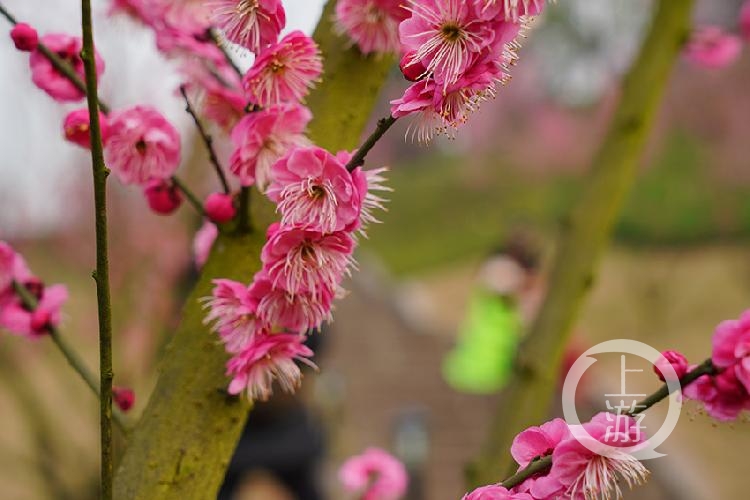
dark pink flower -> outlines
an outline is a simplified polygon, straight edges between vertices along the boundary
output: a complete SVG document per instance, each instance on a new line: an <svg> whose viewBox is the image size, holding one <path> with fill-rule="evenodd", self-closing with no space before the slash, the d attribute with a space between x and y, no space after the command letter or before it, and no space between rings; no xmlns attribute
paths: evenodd
<svg viewBox="0 0 750 500"><path fill-rule="evenodd" d="M131 388L114 386L113 385L112 390L113 401L120 410L124 412L128 412L134 406L135 402L135 393Z"/></svg>
<svg viewBox="0 0 750 500"><path fill-rule="evenodd" d="M698 29L693 33L691 38L685 48L685 53L688 59L694 63L701 66L712 69L722 68L734 62L740 55L742 44L741 39L737 36L729 33L725 33L720 27L712 26L707 26Z"/></svg>
<svg viewBox="0 0 750 500"><path fill-rule="evenodd" d="M263 296L257 289L235 281L224 279L217 279L213 281L215 286L211 297L205 299L205 307L210 310L204 320L204 324L211 325L211 329L220 336L228 352L237 354L248 346L262 326L258 320L256 313L259 301Z"/></svg>
<svg viewBox="0 0 750 500"><path fill-rule="evenodd" d="M399 67L403 75L408 81L415 82L420 80L425 77L426 69L420 62L414 62L415 51L406 53L402 56L399 63Z"/></svg>
<svg viewBox="0 0 750 500"><path fill-rule="evenodd" d="M409 12L403 7L401 0L339 0L336 5L336 23L338 31L347 35L359 48L363 54L377 53L398 53L400 48L398 27L401 22L409 16Z"/></svg>
<svg viewBox="0 0 750 500"><path fill-rule="evenodd" d="M742 35L746 41L750 41L750 1L746 1L743 5L740 12L739 21L740 31Z"/></svg>
<svg viewBox="0 0 750 500"><path fill-rule="evenodd" d="M312 39L300 31L293 31L276 43L262 50L255 60L253 65L243 78L243 86L251 102L259 106L264 107L285 102L297 102L302 100L309 92L322 73L323 68L321 55L317 45Z"/></svg>
<svg viewBox="0 0 750 500"><path fill-rule="evenodd" d="M211 193L206 199L204 203L204 210L207 217L212 221L216 223L224 223L233 219L237 212L237 210L234 204L234 199L231 194L219 193Z"/></svg>
<svg viewBox="0 0 750 500"><path fill-rule="evenodd" d="M746 388L738 379L733 369L727 369L717 375L713 376L705 375L683 388L682 393L686 398L702 402L708 414L719 421L733 421L745 410L750 409L750 396ZM692 365L691 369L696 368Z"/></svg>
<svg viewBox="0 0 750 500"><path fill-rule="evenodd" d="M16 297L10 301L5 301L0 308L0 328L6 329L12 333L30 338L36 338L49 332L49 328L58 326L61 318L61 309L68 297L67 288L63 285L54 285L41 288L37 307L32 311L28 310L21 302L20 298Z"/></svg>
<svg viewBox="0 0 750 500"><path fill-rule="evenodd" d="M277 203L278 210L282 216L282 225L299 227L327 233L343 230L359 219L361 204L360 196L353 182L351 173L332 154L321 148L315 147L294 149L274 164L271 170L271 176L273 180L266 193L271 200Z"/></svg>
<svg viewBox="0 0 750 500"><path fill-rule="evenodd" d="M36 50L39 40L38 33L33 27L26 23L17 23L12 29L10 34L16 48L21 51L28 52Z"/></svg>
<svg viewBox="0 0 750 500"><path fill-rule="evenodd" d="M289 334L271 334L258 332L248 346L230 359L227 365L227 375L231 376L232 380L228 388L230 394L237 395L245 392L250 400L266 401L272 394L272 386L274 381L278 382L284 392L293 393L301 385L302 373L295 360L317 369L314 363L308 359L314 355L313 351L303 344L304 336Z"/></svg>
<svg viewBox="0 0 750 500"><path fill-rule="evenodd" d="M90 123L89 112L87 108L71 111L66 117L63 124L63 131L65 139L86 149L90 149L91 145ZM108 118L101 111L99 114L100 129L103 143L106 144L109 133L109 125Z"/></svg>
<svg viewBox="0 0 750 500"><path fill-rule="evenodd" d="M275 288L263 271L255 276L252 288L260 298L257 308L257 316L261 319L263 324L274 331L280 329L295 333L303 333L309 330L319 328L323 322L331 320L331 306L334 296L334 291L322 289L315 294L301 292L293 295L280 288Z"/></svg>
<svg viewBox="0 0 750 500"><path fill-rule="evenodd" d="M328 290L334 290L347 272L352 260L351 254L354 248L354 242L348 233L341 231L330 234L324 234L318 231L293 228L286 228L273 225L269 230L269 237L262 251L261 258L266 272L274 287L280 287L293 295L304 293L316 294Z"/></svg>
<svg viewBox="0 0 750 500"><path fill-rule="evenodd" d="M525 493L514 493L499 485L489 485L487 486L482 486L463 496L461 500L533 500L533 497Z"/></svg>
<svg viewBox="0 0 750 500"><path fill-rule="evenodd" d="M724 321L717 326L713 336L713 345L712 360L715 366L719 368L733 371L740 382L750 391L750 310L742 313L739 319Z"/></svg>
<svg viewBox="0 0 750 500"><path fill-rule="evenodd" d="M306 145L310 143L303 134L312 116L307 108L294 104L281 104L248 114L232 130L231 138L235 149L230 160L230 169L245 187L255 183L261 191L265 190L270 181L270 169L273 164L293 147Z"/></svg>
<svg viewBox="0 0 750 500"><path fill-rule="evenodd" d="M285 12L281 0L214 0L207 3L213 13L213 18L218 27L222 29L229 40L240 45L257 54L266 46L275 43L281 30L285 27L286 21Z"/></svg>
<svg viewBox="0 0 750 500"><path fill-rule="evenodd" d="M75 102L84 98L85 94L65 76L58 72L44 54L37 49L32 52L29 60L32 76L32 80L36 86L43 90L55 100L63 102ZM82 48L82 42L80 38L62 34L48 34L41 37L40 41L66 63L70 65L83 81L85 77L83 62L80 56ZM97 52L95 55L95 61L97 76L101 75L104 70L104 62Z"/></svg>
<svg viewBox="0 0 750 500"><path fill-rule="evenodd" d="M654 371L660 379L660 380L665 381L666 372L666 366L671 366L679 380L681 378L687 373L689 364L687 358L682 354L676 351L669 350L663 352L658 360L654 363Z"/></svg>
<svg viewBox="0 0 750 500"><path fill-rule="evenodd" d="M178 132L156 109L146 106L137 106L126 110L112 113L110 120L109 135L105 150L105 156L108 166L123 183L144 185L152 179L165 179L172 176L180 164L180 137Z"/></svg>
<svg viewBox="0 0 750 500"><path fill-rule="evenodd" d="M195 263L197 268L201 269L205 264L208 259L211 250L215 241L218 236L218 229L216 225L210 221L206 221L198 231L197 231L193 241L193 250Z"/></svg>
<svg viewBox="0 0 750 500"><path fill-rule="evenodd" d="M362 454L351 457L343 463L339 470L338 477L344 488L349 492L354 493L362 500L396 500L403 497L406 493L408 482L408 475L405 467L399 460L380 448L371 447L365 450Z"/></svg>
<svg viewBox="0 0 750 500"><path fill-rule="evenodd" d="M177 186L170 180L155 179L148 182L144 190L144 194L151 210L160 215L169 215L175 212L181 206L183 199L181 192Z"/></svg>
<svg viewBox="0 0 750 500"><path fill-rule="evenodd" d="M539 427L532 427L520 433L514 440L511 447L511 453L515 461L520 465L520 469L527 467L535 458L549 456L562 441L571 437L569 427L565 421L558 418L546 423ZM556 478L547 474L530 477L517 490L529 493L535 498L550 498L557 494L562 493L563 487Z"/></svg>

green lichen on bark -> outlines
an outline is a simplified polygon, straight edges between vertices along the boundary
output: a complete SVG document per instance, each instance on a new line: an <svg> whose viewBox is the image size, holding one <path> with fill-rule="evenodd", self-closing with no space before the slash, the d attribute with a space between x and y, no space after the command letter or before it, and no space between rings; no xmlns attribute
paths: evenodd
<svg viewBox="0 0 750 500"><path fill-rule="evenodd" d="M623 84L620 102L607 135L594 160L591 174L585 191L564 224L552 271L549 290L539 314L519 352L517 375L505 391L480 457L467 469L468 486L495 483L512 474L517 466L508 451L514 436L526 427L539 424L547 419L559 374L561 360L573 326L591 286L600 260L609 243L614 225L636 176L637 167L642 154L673 65L689 33L693 0L660 0L651 28L639 54Z"/></svg>
<svg viewBox="0 0 750 500"><path fill-rule="evenodd" d="M265 229L273 219L273 208L259 196L253 196L253 233L244 235L229 232L220 236L195 288L188 298L181 323L163 356L158 382L140 421L132 433L115 478L115 498L124 500L207 499L215 497L248 413L249 405L243 400L226 396L227 379L224 374L227 357L222 347L202 323L204 315L198 299L210 294L212 279L221 277L249 282L260 266L259 252L264 241ZM334 0L326 6L315 36L325 58L325 72L320 86L310 97L308 103L315 117L309 135L319 145L333 151L355 148L370 116L380 89L392 64L392 59L363 57L355 48L347 48L347 41L333 34L331 23Z"/></svg>

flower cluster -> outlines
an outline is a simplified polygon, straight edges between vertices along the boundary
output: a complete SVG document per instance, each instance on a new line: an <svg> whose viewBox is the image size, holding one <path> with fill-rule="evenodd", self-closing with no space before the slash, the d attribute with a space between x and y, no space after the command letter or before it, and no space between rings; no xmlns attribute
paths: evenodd
<svg viewBox="0 0 750 500"><path fill-rule="evenodd" d="M7 243L0 241L0 329L4 329L14 334L29 338L36 338L47 334L50 328L58 326L61 319L61 309L68 296L67 288L62 285L55 285L47 286L37 277L32 274L21 255L15 252ZM24 287L36 303L35 307L28 304L19 293L18 287Z"/></svg>
<svg viewBox="0 0 750 500"><path fill-rule="evenodd" d="M338 472L339 480L345 489L349 492L357 495L361 500L397 500L405 495L408 484L408 477L406 469L400 461L382 449L372 447L367 449L360 455L351 457L343 463Z"/></svg>
<svg viewBox="0 0 750 500"><path fill-rule="evenodd" d="M551 458L552 466L532 476L508 490L499 484L482 487L464 496L464 500L552 500L560 498L582 499L599 498L621 498L622 492L619 484L621 480L630 486L643 483L649 473L641 462L632 455L635 451L646 445L647 440L636 420L629 416L601 412L582 425L570 425L560 419L555 419L538 427L532 427L522 432L514 439L510 452L522 471L536 460L547 457Z"/></svg>
<svg viewBox="0 0 750 500"><path fill-rule="evenodd" d="M713 25L698 26L693 32L685 47L684 52L687 59L694 64L709 69L718 69L726 67L735 62L741 54L743 41L750 42L750 1L746 1L740 10L738 16L738 34L722 27Z"/></svg>
<svg viewBox="0 0 750 500"><path fill-rule="evenodd" d="M456 0L412 1L405 3L409 17L399 24L399 32L402 72L407 79L414 82L401 98L392 101L391 113L396 118L414 114L417 118L412 130L412 136L423 142L429 142L436 133L452 136L455 129L467 121L469 116L482 102L495 96L497 84L508 82L510 66L518 59L519 39L533 16L541 12L543 2L532 1Z"/></svg>

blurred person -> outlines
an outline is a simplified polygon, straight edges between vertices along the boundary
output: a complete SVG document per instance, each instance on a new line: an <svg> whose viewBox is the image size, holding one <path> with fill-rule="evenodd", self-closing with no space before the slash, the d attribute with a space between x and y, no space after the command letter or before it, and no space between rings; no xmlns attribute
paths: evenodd
<svg viewBox="0 0 750 500"><path fill-rule="evenodd" d="M512 375L515 356L521 338L524 325L530 321L538 307L543 289L539 272L539 259L536 251L522 237L514 237L508 244L491 253L480 268L475 289L469 301L468 312L461 329L456 347L448 354L443 363L443 375L448 384L458 391L481 394L494 393L502 389Z"/></svg>

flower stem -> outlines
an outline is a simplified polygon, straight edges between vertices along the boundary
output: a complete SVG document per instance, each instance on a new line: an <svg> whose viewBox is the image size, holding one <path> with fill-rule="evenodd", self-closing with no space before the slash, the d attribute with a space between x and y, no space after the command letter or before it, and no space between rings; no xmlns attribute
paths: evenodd
<svg viewBox="0 0 750 500"><path fill-rule="evenodd" d="M227 179L213 147L213 139L208 133L199 118L191 104L186 91L185 85L181 85L179 89L182 96L185 102L186 106L185 110L192 118L209 154L210 161L214 168L226 195L230 193L230 188Z"/></svg>
<svg viewBox="0 0 750 500"><path fill-rule="evenodd" d="M553 463L551 456L536 457L526 468L521 470L501 483L505 488L509 489L519 485L532 476L536 474L544 472L551 468ZM671 393L666 382L662 387L639 403L635 405L634 410L624 413L629 416L633 416L644 412L658 403L670 396ZM680 390L694 382L699 378L705 375L714 376L719 372L710 359L708 359L689 372L680 379Z"/></svg>
<svg viewBox="0 0 750 500"><path fill-rule="evenodd" d="M57 327L50 325L48 328L49 335L55 345L63 355L68 363L98 398L100 396L99 383L95 376L87 367L85 363L63 336ZM30 291L22 284L14 281L13 286L14 290L20 299L22 304L29 310L33 311L38 305L38 301ZM126 418L122 413L115 409L113 413L115 422L123 433L127 433L129 426Z"/></svg>
<svg viewBox="0 0 750 500"><path fill-rule="evenodd" d="M380 119L377 124L376 128L373 132L356 152L346 166L347 170L350 172L363 165L365 160L366 156L375 145L398 119L390 115L388 117Z"/></svg>
<svg viewBox="0 0 750 500"><path fill-rule="evenodd" d="M183 181L176 176L172 176L171 179L172 181L177 187L185 195L189 202L196 210L200 215L204 215L203 205L199 199L187 186Z"/></svg>
<svg viewBox="0 0 750 500"><path fill-rule="evenodd" d="M96 283L99 324L100 384L100 427L101 465L101 499L112 500L113 466L112 423L112 382L113 378L112 357L112 317L110 296L109 277L106 196L106 183L109 172L105 165L99 111L92 14L90 0L81 0L83 50L81 54L85 70L86 93L90 119L92 168L95 206L96 252L96 269L93 275Z"/></svg>

